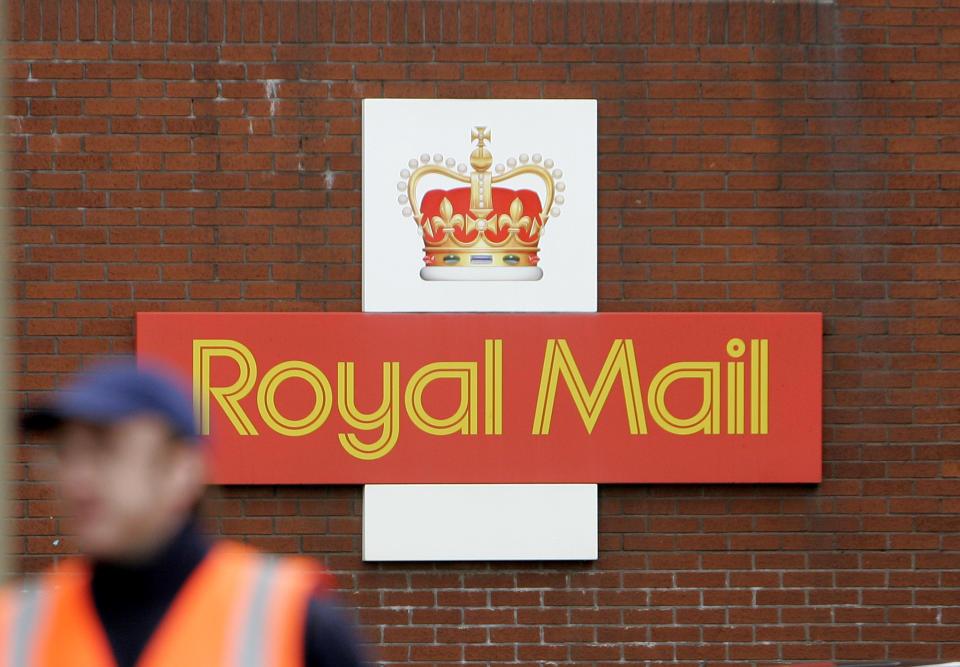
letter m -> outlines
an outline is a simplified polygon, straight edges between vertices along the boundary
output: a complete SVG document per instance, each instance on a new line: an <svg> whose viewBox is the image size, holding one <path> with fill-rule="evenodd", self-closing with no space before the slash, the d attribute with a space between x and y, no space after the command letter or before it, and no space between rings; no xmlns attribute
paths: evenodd
<svg viewBox="0 0 960 667"><path fill-rule="evenodd" d="M642 407L642 400L633 341L626 339L615 339L592 389L588 390L566 339L547 339L532 432L536 435L549 434L559 378L563 378L588 433L592 432L618 375L622 383L630 434L645 434L647 430Z"/></svg>

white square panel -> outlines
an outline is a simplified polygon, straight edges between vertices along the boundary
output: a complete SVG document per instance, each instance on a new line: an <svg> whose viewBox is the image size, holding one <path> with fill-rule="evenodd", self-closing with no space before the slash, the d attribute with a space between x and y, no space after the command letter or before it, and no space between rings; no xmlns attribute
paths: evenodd
<svg viewBox="0 0 960 667"><path fill-rule="evenodd" d="M598 551L598 515L597 484L439 484L435 485L365 485L363 502L363 559L367 561L534 560L596 560Z"/></svg>
<svg viewBox="0 0 960 667"><path fill-rule="evenodd" d="M595 100L502 100L368 99L363 101L363 308L364 312L537 311L595 312L597 303L597 108ZM457 266L445 268L443 263L456 255L432 251L438 266L425 266L425 242L414 212L427 193L448 193L457 188L472 190L470 175L482 172L495 180L494 186L515 192L534 191L546 217L538 243L536 266L484 267L486 251L460 257ZM483 145L490 155L490 167L474 167L470 154L478 147L477 127L490 134ZM494 218L476 221L484 230L494 223ZM464 204L452 213L469 213ZM500 207L512 196L502 195ZM536 176L532 166L543 167Z"/></svg>

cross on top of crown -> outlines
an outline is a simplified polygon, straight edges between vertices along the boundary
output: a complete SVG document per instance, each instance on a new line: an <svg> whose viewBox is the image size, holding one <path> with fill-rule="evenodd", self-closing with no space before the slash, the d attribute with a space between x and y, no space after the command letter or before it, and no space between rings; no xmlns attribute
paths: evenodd
<svg viewBox="0 0 960 667"><path fill-rule="evenodd" d="M492 165L492 156L485 146L484 141L489 141L491 137L490 130L484 126L476 126L471 132L471 139L478 142L476 147L472 152L470 156L470 162L472 167L479 172L484 172Z"/></svg>
<svg viewBox="0 0 960 667"><path fill-rule="evenodd" d="M488 142L491 138L491 134L488 128L482 126L478 126L471 131L471 140L479 142L477 143L478 148L483 148L485 139Z"/></svg>

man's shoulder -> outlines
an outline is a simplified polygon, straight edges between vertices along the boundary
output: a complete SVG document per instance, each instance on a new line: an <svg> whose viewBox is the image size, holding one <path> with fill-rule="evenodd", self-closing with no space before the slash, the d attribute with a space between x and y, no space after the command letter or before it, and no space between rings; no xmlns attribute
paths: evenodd
<svg viewBox="0 0 960 667"><path fill-rule="evenodd" d="M14 577L6 581L0 588L0 627L9 628L14 623L21 625L47 607L56 599L65 595L69 596L83 587L84 582L88 581L89 570L82 558L69 558L43 571Z"/></svg>
<svg viewBox="0 0 960 667"><path fill-rule="evenodd" d="M221 540L214 543L207 558L217 564L243 568L275 581L286 588L298 590L310 595L323 597L333 588L334 582L333 578L320 562L308 556L297 554L286 554L280 555L263 552L251 546L232 540Z"/></svg>

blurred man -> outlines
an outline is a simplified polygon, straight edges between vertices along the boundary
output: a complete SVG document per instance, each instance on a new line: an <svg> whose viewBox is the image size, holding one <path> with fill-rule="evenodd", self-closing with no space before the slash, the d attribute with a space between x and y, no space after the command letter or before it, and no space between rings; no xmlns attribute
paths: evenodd
<svg viewBox="0 0 960 667"><path fill-rule="evenodd" d="M54 443L60 492L84 555L16 591L6 591L0 602L0 667L123 667L218 666L257 667L350 666L362 663L353 632L331 600L327 579L312 562L301 558L271 559L232 541L209 542L199 531L192 516L204 490L207 468L190 401L175 383L161 372L114 364L81 375L69 390L58 392L44 408L23 418L25 429L50 433Z"/></svg>

